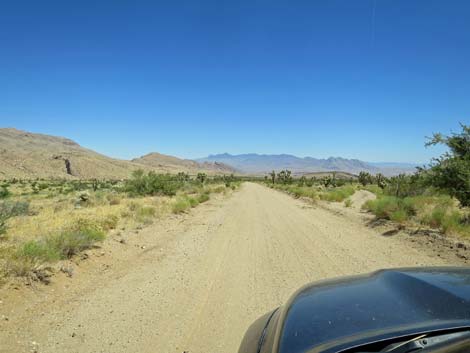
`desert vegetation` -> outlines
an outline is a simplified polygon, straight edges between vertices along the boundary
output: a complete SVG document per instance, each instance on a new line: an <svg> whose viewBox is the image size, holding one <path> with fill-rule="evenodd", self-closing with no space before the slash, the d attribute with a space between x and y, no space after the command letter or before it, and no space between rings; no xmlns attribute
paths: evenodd
<svg viewBox="0 0 470 353"><path fill-rule="evenodd" d="M319 178L314 177L306 178L305 176L297 177L293 177L291 171L287 170L283 170L277 173L273 171L263 180L269 187L287 192L297 198L302 197L308 198L314 201L319 200L333 201L340 202L344 201L355 192L357 184L353 178L338 178L334 172L329 175Z"/></svg>
<svg viewBox="0 0 470 353"><path fill-rule="evenodd" d="M85 250L95 247L104 240L110 231L122 231L135 229L152 223L157 219L166 215L182 213L210 199L211 195L217 193L226 193L236 188L240 182L234 175L209 177L203 173L193 176L183 173L172 175L136 170L128 180L75 180L47 179L27 180L19 179L3 180L0 184L0 279L14 276L47 282L50 265L60 260L68 259Z"/></svg>
<svg viewBox="0 0 470 353"><path fill-rule="evenodd" d="M288 170L278 172L272 171L263 181L269 186L289 193L296 197L304 197L313 200L323 200L333 202L344 202L345 207L349 207L353 204L349 198L359 189L368 190L376 195L376 199L367 201L362 208L374 214L377 219L383 219L395 222L439 229L446 234L470 235L470 127L462 124L462 131L448 136L436 134L427 142L426 146L442 144L448 147L448 152L432 161L429 166L420 168L413 174L409 175L402 174L388 178L379 173L375 175L365 172L361 172L356 179L349 178L337 178L335 173L322 178L314 178L307 179L303 177L294 178Z"/></svg>

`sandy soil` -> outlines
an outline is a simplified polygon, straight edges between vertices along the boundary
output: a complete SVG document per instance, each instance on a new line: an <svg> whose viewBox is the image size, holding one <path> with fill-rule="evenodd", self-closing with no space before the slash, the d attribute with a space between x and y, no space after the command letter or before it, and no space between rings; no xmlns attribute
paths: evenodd
<svg viewBox="0 0 470 353"><path fill-rule="evenodd" d="M235 353L245 330L254 319L284 302L297 288L308 282L331 277L361 273L389 267L462 264L457 257L434 256L435 252L409 242L407 235L384 236L378 229L365 226L365 216L353 217L354 208L341 212L309 204L285 194L256 184L246 183L228 199L213 200L193 210L190 214L160 221L136 234L116 236L103 249L93 252L87 260L73 263L74 275L69 279L65 274L54 277L52 285L3 290L0 300L0 352L149 352ZM368 195L359 195L358 199L367 199Z"/></svg>

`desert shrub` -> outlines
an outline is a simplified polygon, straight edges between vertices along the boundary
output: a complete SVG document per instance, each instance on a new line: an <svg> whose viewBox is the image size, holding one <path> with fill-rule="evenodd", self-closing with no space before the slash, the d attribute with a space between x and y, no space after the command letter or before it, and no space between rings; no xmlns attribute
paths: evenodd
<svg viewBox="0 0 470 353"><path fill-rule="evenodd" d="M103 231L94 226L88 226L86 227L82 224L76 224L71 228L55 234L26 242L20 246L15 255L16 258L24 258L36 261L45 262L51 262L56 260L69 258L81 251L88 249L98 242L104 240L105 236Z"/></svg>
<svg viewBox="0 0 470 353"><path fill-rule="evenodd" d="M389 219L395 222L402 223L408 220L411 215L404 209L402 208L396 210L391 212L389 216Z"/></svg>
<svg viewBox="0 0 470 353"><path fill-rule="evenodd" d="M38 264L35 260L28 257L23 256L19 256L19 254L15 253L6 259L4 266L2 270L4 276L11 275L17 277L26 277L30 278L33 273L33 271L37 268Z"/></svg>
<svg viewBox="0 0 470 353"><path fill-rule="evenodd" d="M141 206L136 202L132 201L130 203L129 201L128 207L129 211L134 212Z"/></svg>
<svg viewBox="0 0 470 353"><path fill-rule="evenodd" d="M139 205L134 211L137 222L145 224L150 224L152 223L157 211L155 207L151 206L141 206Z"/></svg>
<svg viewBox="0 0 470 353"><path fill-rule="evenodd" d="M8 219L12 217L24 215L28 215L29 211L29 202L25 201L4 201L0 203L0 236L2 236L6 233L7 229L7 225L6 223Z"/></svg>
<svg viewBox="0 0 470 353"><path fill-rule="evenodd" d="M3 185L0 189L0 199L4 199L10 196L11 195L10 191L9 191L7 186Z"/></svg>
<svg viewBox="0 0 470 353"><path fill-rule="evenodd" d="M190 206L194 208L195 207L199 204L199 202L197 198L195 197L188 197L188 200L190 204Z"/></svg>
<svg viewBox="0 0 470 353"><path fill-rule="evenodd" d="M2 239L6 233L7 229L7 225L6 222L7 220L0 217L0 239Z"/></svg>
<svg viewBox="0 0 470 353"><path fill-rule="evenodd" d="M69 258L81 251L91 248L97 242L104 240L105 236L104 232L100 230L92 228L85 228L87 229L71 230L46 238L46 244L53 249L55 249L60 255L60 259Z"/></svg>
<svg viewBox="0 0 470 353"><path fill-rule="evenodd" d="M121 197L119 195L115 194L107 194L106 197L109 203L109 205L116 205L120 204L121 200Z"/></svg>
<svg viewBox="0 0 470 353"><path fill-rule="evenodd" d="M109 214L99 220L100 227L105 231L107 231L112 229L116 229L117 226L119 221L119 217L117 215Z"/></svg>
<svg viewBox="0 0 470 353"><path fill-rule="evenodd" d="M176 198L172 205L172 212L176 214L185 212L185 211L191 207L191 205L188 199L188 197L180 196Z"/></svg>
<svg viewBox="0 0 470 353"><path fill-rule="evenodd" d="M49 184L45 183L39 183L37 186L38 190L40 190L41 191L46 189L49 188Z"/></svg>
<svg viewBox="0 0 470 353"><path fill-rule="evenodd" d="M469 231L466 217L461 213L454 209L448 206L442 205L438 205L433 208L431 212L423 215L421 219L421 223L428 225L433 228L441 229L444 233L455 232L459 232L464 233Z"/></svg>
<svg viewBox="0 0 470 353"><path fill-rule="evenodd" d="M210 199L210 195L207 193L202 193L204 194L200 194L197 198L197 200L199 203L203 203L209 200Z"/></svg>
<svg viewBox="0 0 470 353"><path fill-rule="evenodd" d="M349 198L347 198L344 202L344 206L349 208L350 207L352 206L352 200Z"/></svg>
<svg viewBox="0 0 470 353"><path fill-rule="evenodd" d="M442 226L443 221L446 216L447 212L447 209L441 206L439 206L434 208L431 212L422 216L421 221L424 224L426 224L434 228L438 228Z"/></svg>
<svg viewBox="0 0 470 353"><path fill-rule="evenodd" d="M354 194L355 190L355 188L351 186L344 186L340 187L334 188L328 190L320 195L320 198L323 200L337 202L341 202L345 200L347 198Z"/></svg>
<svg viewBox="0 0 470 353"><path fill-rule="evenodd" d="M153 217L156 215L156 211L155 207L149 206L143 206L139 208L138 208L136 213L138 217Z"/></svg>
<svg viewBox="0 0 470 353"><path fill-rule="evenodd" d="M297 198L302 197L306 197L314 199L316 196L316 192L314 189L307 187L290 187L292 188L288 188L287 191Z"/></svg>
<svg viewBox="0 0 470 353"><path fill-rule="evenodd" d="M392 196L383 196L374 200L370 200L365 203L363 207L367 209L373 213L378 219L387 219L396 221L403 222L407 220L416 214L416 206L412 198L399 198Z"/></svg>
<svg viewBox="0 0 470 353"><path fill-rule="evenodd" d="M124 189L126 191L133 195L137 195L141 196L148 195L166 195L171 196L175 195L178 190L184 186L184 182L176 176L173 176L169 174L157 174L153 172L146 174L141 170L138 170L133 173L132 178L126 181Z"/></svg>
<svg viewBox="0 0 470 353"><path fill-rule="evenodd" d="M55 248L51 246L45 239L46 238L38 240L32 240L25 243L20 247L15 257L17 259L25 258L30 260L47 262L58 261L61 257L60 252Z"/></svg>
<svg viewBox="0 0 470 353"><path fill-rule="evenodd" d="M211 192L216 193L222 193L226 191L226 187L223 185L216 187L211 190Z"/></svg>

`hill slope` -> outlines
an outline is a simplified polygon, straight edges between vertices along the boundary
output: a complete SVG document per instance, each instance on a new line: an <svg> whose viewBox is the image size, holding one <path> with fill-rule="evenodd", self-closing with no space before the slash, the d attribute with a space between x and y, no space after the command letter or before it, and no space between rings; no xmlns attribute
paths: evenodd
<svg viewBox="0 0 470 353"><path fill-rule="evenodd" d="M194 173L201 171L212 174L219 173L231 173L234 169L215 163L199 163L192 161L182 160L174 157L157 154L150 154L134 161L114 159L85 148L69 139L42 134L32 133L10 128L0 128L0 179L11 178L80 178L84 179L97 178L110 178L117 179L129 177L135 169L153 170L159 172L175 172L182 171Z"/></svg>
<svg viewBox="0 0 470 353"><path fill-rule="evenodd" d="M176 157L153 152L144 156L132 160L133 163L159 170L165 170L166 172L173 173L182 171L192 173L199 171L205 172L211 174L230 174L236 171L231 167L222 163L216 162L197 162L192 160L182 159Z"/></svg>
<svg viewBox="0 0 470 353"><path fill-rule="evenodd" d="M414 168L410 167L406 168L377 166L366 162L355 159L347 159L339 157L331 157L327 159L319 159L311 157L302 158L287 154L273 155L247 154L234 155L223 153L225 154L211 155L205 158L199 159L199 161L205 161L220 162L231 166L243 172L253 174L262 174L274 170L288 169L297 174L338 171L357 174L361 171L366 171L374 174L378 173L382 173L386 175L392 175L404 172L407 173L412 172Z"/></svg>
<svg viewBox="0 0 470 353"><path fill-rule="evenodd" d="M50 177L65 178L123 178L129 176L132 171L139 167L127 161L113 159L82 147L73 141L65 138L27 132L9 128L2 128L0 132L0 178L16 177L23 178L46 178Z"/></svg>

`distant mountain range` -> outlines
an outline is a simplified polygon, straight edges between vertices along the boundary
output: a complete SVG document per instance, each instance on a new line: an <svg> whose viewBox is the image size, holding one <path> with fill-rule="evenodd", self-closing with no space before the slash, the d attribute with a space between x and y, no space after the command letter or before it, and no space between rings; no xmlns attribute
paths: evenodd
<svg viewBox="0 0 470 353"><path fill-rule="evenodd" d="M409 173L415 171L415 166L411 164L395 163L370 163L354 159L348 159L337 157L331 157L327 159L319 159L311 157L302 158L287 154L273 155L252 154L232 155L227 153L214 155L196 160L183 159L154 152L141 157L130 160L123 160L112 158L83 147L71 140L66 138L28 132L10 128L0 128L0 179L13 178L47 178L51 177L66 178L112 178L117 179L129 177L134 170L139 169L161 173L169 173L186 172L192 174L203 172L210 174L229 174L233 173L257 175L264 175L273 170L279 171L287 168L297 175L313 173L330 172L334 171L357 174L361 171L367 171L374 174L381 173L388 176L403 173Z"/></svg>
<svg viewBox="0 0 470 353"><path fill-rule="evenodd" d="M284 169L290 170L295 174L303 174L319 172L326 172L339 171L356 174L362 171L366 171L374 174L381 173L388 176L395 175L401 173L411 173L415 171L417 165L406 163L372 163L354 159L349 159L338 157L332 157L325 159L321 159L310 157L301 158L293 155L285 154L270 155L253 153L247 154L233 155L226 153L221 154L211 155L196 160L200 162L218 162L232 167L240 172L254 175L267 173L273 170L278 171Z"/></svg>

